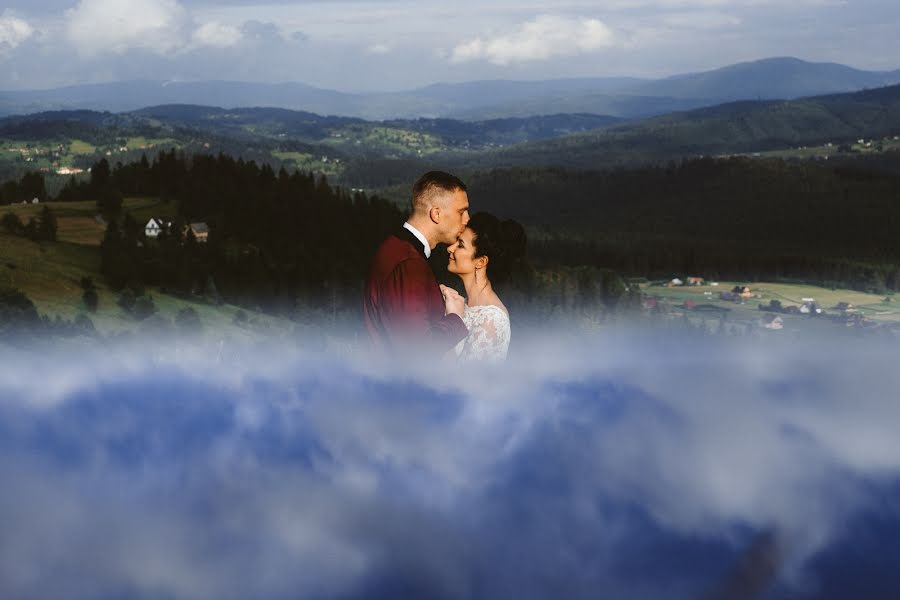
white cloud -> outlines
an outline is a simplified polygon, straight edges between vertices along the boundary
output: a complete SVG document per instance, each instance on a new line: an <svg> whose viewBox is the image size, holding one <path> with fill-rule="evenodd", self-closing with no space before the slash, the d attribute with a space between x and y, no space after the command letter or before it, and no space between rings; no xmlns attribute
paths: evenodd
<svg viewBox="0 0 900 600"><path fill-rule="evenodd" d="M233 46L240 42L242 38L241 31L235 27L215 22L210 22L202 25L195 30L192 37L192 46L197 47L203 46L217 48L224 48Z"/></svg>
<svg viewBox="0 0 900 600"><path fill-rule="evenodd" d="M188 21L186 10L176 0L81 0L74 8L66 11L68 39L82 55L91 56L109 52L120 54L132 48L146 49L159 54L168 54L184 46Z"/></svg>
<svg viewBox="0 0 900 600"><path fill-rule="evenodd" d="M392 48L388 45L383 43L377 43L370 46L366 49L366 54L376 54L374 55L382 54L386 54L390 52Z"/></svg>
<svg viewBox="0 0 900 600"><path fill-rule="evenodd" d="M611 28L599 20L591 18L570 18L548 15L541 15L521 25L514 31L487 38L476 38L457 45L450 54L450 62L459 63L476 60L486 60L497 65L546 60L551 58L574 55L598 50L615 44L616 37Z"/></svg>
<svg viewBox="0 0 900 600"><path fill-rule="evenodd" d="M34 34L34 30L28 22L14 16L5 10L0 17L0 50L5 47L14 48L18 46Z"/></svg>
<svg viewBox="0 0 900 600"><path fill-rule="evenodd" d="M661 20L668 26L683 29L720 29L738 26L742 23L741 19L732 15L716 12L709 12L701 11L698 12L674 13L666 16Z"/></svg>

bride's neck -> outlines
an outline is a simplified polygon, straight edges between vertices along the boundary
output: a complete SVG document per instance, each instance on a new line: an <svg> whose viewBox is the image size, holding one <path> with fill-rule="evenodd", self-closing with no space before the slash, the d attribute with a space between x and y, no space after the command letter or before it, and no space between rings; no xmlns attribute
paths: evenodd
<svg viewBox="0 0 900 600"><path fill-rule="evenodd" d="M475 272L461 276L466 294L466 298L468 306L474 306L485 303L483 302L489 298L492 292L492 286L486 276L476 277Z"/></svg>

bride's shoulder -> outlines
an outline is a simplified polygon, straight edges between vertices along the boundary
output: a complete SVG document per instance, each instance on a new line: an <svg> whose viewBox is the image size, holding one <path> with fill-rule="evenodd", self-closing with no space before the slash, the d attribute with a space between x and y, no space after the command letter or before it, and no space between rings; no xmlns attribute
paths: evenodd
<svg viewBox="0 0 900 600"><path fill-rule="evenodd" d="M497 304L485 304L472 307L467 307L466 310L476 311L486 316L489 315L495 318L501 318L508 321L509 319L509 314L505 306L501 303Z"/></svg>

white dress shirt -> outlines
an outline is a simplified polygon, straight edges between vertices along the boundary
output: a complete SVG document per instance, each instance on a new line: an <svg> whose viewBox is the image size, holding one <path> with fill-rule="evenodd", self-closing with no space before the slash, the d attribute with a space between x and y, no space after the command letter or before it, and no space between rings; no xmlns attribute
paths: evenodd
<svg viewBox="0 0 900 600"><path fill-rule="evenodd" d="M402 226L411 232L423 245L426 258L430 258L431 252L431 248L425 236L415 228L407 222Z"/></svg>

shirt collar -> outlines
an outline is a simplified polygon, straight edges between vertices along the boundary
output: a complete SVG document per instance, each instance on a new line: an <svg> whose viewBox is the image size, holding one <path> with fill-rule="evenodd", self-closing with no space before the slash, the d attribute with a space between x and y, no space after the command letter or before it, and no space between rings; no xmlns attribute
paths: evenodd
<svg viewBox="0 0 900 600"><path fill-rule="evenodd" d="M407 222L402 226L411 232L423 245L426 258L430 258L431 252L431 248L429 245L426 237L414 227Z"/></svg>

